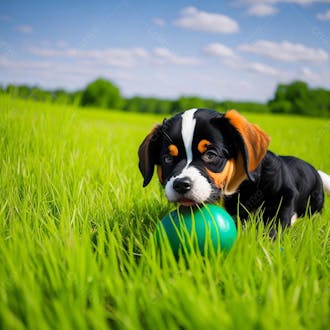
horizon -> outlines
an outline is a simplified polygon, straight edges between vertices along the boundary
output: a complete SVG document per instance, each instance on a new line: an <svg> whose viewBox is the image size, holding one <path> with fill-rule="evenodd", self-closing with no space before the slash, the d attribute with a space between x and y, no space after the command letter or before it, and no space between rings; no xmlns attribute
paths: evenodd
<svg viewBox="0 0 330 330"><path fill-rule="evenodd" d="M35 0L28 3L18 0L1 4L0 26L2 32L0 36L0 84L25 84L51 90L60 88L71 91L82 89L90 82L100 77L109 80L119 87L123 96L129 98L134 96L173 99L183 96L197 96L205 99L264 102L272 98L279 83L287 84L295 80L303 80L312 88L330 89L330 0L238 0L219 3L215 1L168 1L164 3L145 1L137 3L131 0L99 1L92 3L84 1L73 1L69 4L61 0L53 4Z"/></svg>
<svg viewBox="0 0 330 330"><path fill-rule="evenodd" d="M198 98L205 101L213 101L217 103L233 102L234 103L242 103L260 104L267 105L270 101L274 99L276 90L275 89L274 94L269 97L270 98L263 101L262 100L244 99L227 99L207 98L197 95L180 95L176 97L161 97L150 95L145 95L135 94L130 96L126 96L121 93L121 90L119 90L121 98L128 100L133 98L150 99L155 99L161 101L165 101L174 102L182 98ZM12 84L12 86L17 87L27 87L30 89L37 88L43 91L51 93L59 91L64 91L65 93L72 94L83 92L88 86L90 84L100 79L105 80L109 82L118 88L118 86L111 81L102 77L98 77L92 81L88 82L86 85L79 89L76 89L71 91L61 87L57 88L51 88L47 89L37 84L33 85L25 84ZM301 82L306 83L308 82L296 80L284 85L289 86L296 82ZM0 89L3 88L3 89L8 88L11 84L1 86L0 82ZM315 89L308 85L309 90L313 90ZM327 91L327 89L320 88Z"/></svg>

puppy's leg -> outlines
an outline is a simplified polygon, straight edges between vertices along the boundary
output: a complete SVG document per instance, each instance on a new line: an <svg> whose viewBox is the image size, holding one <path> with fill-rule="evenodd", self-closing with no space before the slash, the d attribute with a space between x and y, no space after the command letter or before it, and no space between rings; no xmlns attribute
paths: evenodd
<svg viewBox="0 0 330 330"><path fill-rule="evenodd" d="M297 218L297 214L294 209L293 205L291 205L282 208L279 213L279 220L282 227L282 229L284 229L291 226L296 220Z"/></svg>
<svg viewBox="0 0 330 330"><path fill-rule="evenodd" d="M273 221L270 228L269 235L271 239L275 239L277 235L277 229L278 223L280 223L283 230L284 230L294 224L294 223L297 219L297 215L294 211L293 207L284 207L279 210L279 212L271 212L272 216L264 217L271 221ZM265 213L270 214L266 209Z"/></svg>
<svg viewBox="0 0 330 330"><path fill-rule="evenodd" d="M274 221L270 231L270 235L273 239L276 235L276 228L279 222L283 230L284 230L292 225L296 219L297 213L295 209L295 200L297 196L298 192L292 189L285 189L281 197L276 200L267 203L265 207L264 220L267 222Z"/></svg>

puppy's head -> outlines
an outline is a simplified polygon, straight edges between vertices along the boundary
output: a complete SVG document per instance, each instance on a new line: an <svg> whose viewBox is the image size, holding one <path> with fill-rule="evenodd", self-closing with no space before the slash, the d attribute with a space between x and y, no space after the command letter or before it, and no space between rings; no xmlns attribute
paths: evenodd
<svg viewBox="0 0 330 330"><path fill-rule="evenodd" d="M139 167L144 179L144 187L148 184L152 178L155 166L157 166L157 173L160 181L165 188L165 192L169 201L178 202L184 205L191 205L215 201L223 194L228 195L234 193L242 182L247 178L252 180L251 172L256 169L266 154L270 139L261 129L249 122L235 110L231 110L223 114L208 109L191 109L164 121L161 125L157 125L144 140L139 149Z"/></svg>

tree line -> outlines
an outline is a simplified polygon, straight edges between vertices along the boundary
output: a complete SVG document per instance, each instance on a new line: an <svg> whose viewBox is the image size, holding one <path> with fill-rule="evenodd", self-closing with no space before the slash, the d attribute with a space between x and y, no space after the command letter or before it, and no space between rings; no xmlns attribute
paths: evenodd
<svg viewBox="0 0 330 330"><path fill-rule="evenodd" d="M137 96L129 98L124 98L121 94L120 89L110 81L100 78L88 84L83 90L71 92L62 89L52 90L46 90L35 86L19 85L10 84L5 87L0 87L0 93L4 93L16 97L65 105L71 104L83 107L96 107L106 109L119 109L127 111L146 113L169 114L186 109L199 107L202 108L211 108L223 112L229 109L234 108L238 109L243 112L272 113L295 114L313 116L330 117L330 91L321 88L313 89L309 87L307 83L300 81L296 81L289 84L282 84L278 85L273 98L266 103L227 101L218 101L210 99L205 99L195 96L183 96L174 100L149 97L143 97Z"/></svg>

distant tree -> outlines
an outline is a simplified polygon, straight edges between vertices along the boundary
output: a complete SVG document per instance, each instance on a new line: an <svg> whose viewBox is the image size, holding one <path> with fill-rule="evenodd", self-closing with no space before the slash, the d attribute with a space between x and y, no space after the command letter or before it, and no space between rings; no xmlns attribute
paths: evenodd
<svg viewBox="0 0 330 330"><path fill-rule="evenodd" d="M283 113L288 114L293 113L292 109L292 105L290 101L283 99L269 104L270 110L271 112L276 113Z"/></svg>
<svg viewBox="0 0 330 330"><path fill-rule="evenodd" d="M18 97L19 95L19 90L18 86L17 86L13 84L8 84L5 90L7 94L8 94L13 97Z"/></svg>
<svg viewBox="0 0 330 330"><path fill-rule="evenodd" d="M52 94L52 100L54 103L61 104L65 105L73 103L72 102L72 98L73 98L72 94L69 93L62 89L56 89Z"/></svg>
<svg viewBox="0 0 330 330"><path fill-rule="evenodd" d="M308 85L304 82L300 81L296 81L291 84L287 86L286 95L286 100L290 102L291 104L292 112L298 114L304 114L307 106L310 101L309 96L309 90Z"/></svg>
<svg viewBox="0 0 330 330"><path fill-rule="evenodd" d="M231 109L235 109L242 112L250 112L261 113L265 113L269 112L269 108L266 104L254 102L246 102L230 101L227 101L219 103L216 109L222 112Z"/></svg>
<svg viewBox="0 0 330 330"><path fill-rule="evenodd" d="M173 101L169 100L158 100L157 106L155 110L156 113L161 114L169 114L171 112Z"/></svg>
<svg viewBox="0 0 330 330"><path fill-rule="evenodd" d="M286 113L316 116L330 117L330 91L322 89L310 89L306 82L300 81L295 81L288 85L280 84L278 86L273 99L268 102L269 107L271 112L276 113Z"/></svg>
<svg viewBox="0 0 330 330"><path fill-rule="evenodd" d="M174 113L186 110L192 108L207 108L205 100L201 99L200 97L192 96L183 96L174 101L172 107L172 112Z"/></svg>
<svg viewBox="0 0 330 330"><path fill-rule="evenodd" d="M37 86L30 88L30 94L29 98L30 98L37 101L46 102L51 102L52 100L52 94L50 91L44 90L43 90Z"/></svg>
<svg viewBox="0 0 330 330"><path fill-rule="evenodd" d="M126 100L124 108L125 111L140 112L146 113L150 113L167 114L171 112L172 106L173 101L154 98L147 98L136 96Z"/></svg>
<svg viewBox="0 0 330 330"><path fill-rule="evenodd" d="M134 97L126 99L125 104L123 108L123 110L127 111L138 112L139 110L139 97Z"/></svg>
<svg viewBox="0 0 330 330"><path fill-rule="evenodd" d="M104 108L112 108L117 109L121 108L123 104L123 100L120 94L120 89L110 81L100 78L87 85L87 87L83 90L81 98L81 106L92 106Z"/></svg>
<svg viewBox="0 0 330 330"><path fill-rule="evenodd" d="M80 106L81 104L81 102L83 91L75 91L77 92L73 92L71 96L72 102L75 106Z"/></svg>
<svg viewBox="0 0 330 330"><path fill-rule="evenodd" d="M159 101L155 98L141 98L140 101L140 107L139 111L141 112L150 113L155 113L157 108L157 101Z"/></svg>
<svg viewBox="0 0 330 330"><path fill-rule="evenodd" d="M286 97L288 85L280 84L277 87L276 92L275 90L274 100L279 101L286 100Z"/></svg>
<svg viewBox="0 0 330 330"><path fill-rule="evenodd" d="M316 115L326 117L330 117L330 91L325 90L318 88L320 89L316 89L310 90L310 103L308 103L313 105L313 107L311 108L306 107L306 114L311 115Z"/></svg>
<svg viewBox="0 0 330 330"><path fill-rule="evenodd" d="M31 92L31 88L29 86L25 85L19 85L21 86L17 86L18 90L18 96L22 98L27 99L30 97Z"/></svg>
<svg viewBox="0 0 330 330"><path fill-rule="evenodd" d="M0 94L6 93L13 97L20 97L26 99L32 99L37 101L58 103L63 105L72 104L76 106L92 106L106 108L122 109L126 111L148 113L169 114L178 112L191 108L207 108L214 109L220 112L224 112L229 109L236 109L243 112L251 112L264 113L268 112L277 113L330 117L330 91L321 88L315 89L311 89L304 81L295 81L290 84L279 84L275 92L273 99L269 100L267 104L253 102L223 101L220 102L215 100L205 99L195 96L182 96L175 100L160 99L153 97L142 97L136 96L131 98L125 99L121 97L119 88L109 81L100 78L87 85L85 89L70 93L62 89L53 90L55 91L44 90L37 86L33 87L26 85L18 85L10 84L5 87L0 87Z"/></svg>

